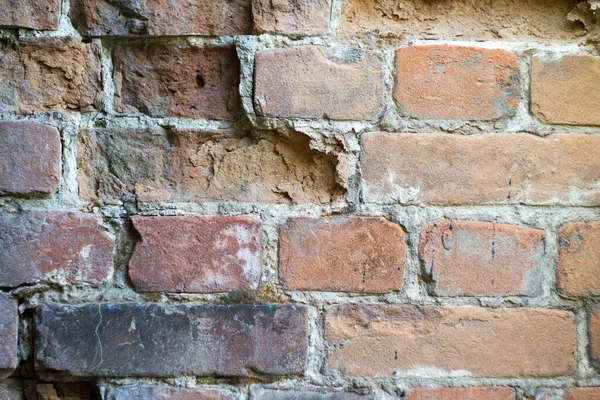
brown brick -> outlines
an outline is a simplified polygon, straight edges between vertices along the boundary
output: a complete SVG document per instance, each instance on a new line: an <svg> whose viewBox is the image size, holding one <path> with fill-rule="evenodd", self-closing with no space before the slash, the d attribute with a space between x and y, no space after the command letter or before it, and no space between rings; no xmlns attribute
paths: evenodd
<svg viewBox="0 0 600 400"><path fill-rule="evenodd" d="M13 298L11 294L0 292L0 379L7 375L17 367L18 363L17 345L18 337L18 318L19 318L16 299ZM0 387L0 394L3 392Z"/></svg>
<svg viewBox="0 0 600 400"><path fill-rule="evenodd" d="M0 5L2 12L0 15L0 27L37 29L58 30L61 3L60 0L1 0Z"/></svg>
<svg viewBox="0 0 600 400"><path fill-rule="evenodd" d="M0 398L4 400L25 400L25 396L23 390L23 385L22 381L15 379L5 379L0 381Z"/></svg>
<svg viewBox="0 0 600 400"><path fill-rule="evenodd" d="M87 382L58 382L54 383L41 383L34 386L35 393L31 394L26 391L26 398L33 400L35 399L40 400L95 400L99 399L95 386ZM28 388L27 383L24 387Z"/></svg>
<svg viewBox="0 0 600 400"><path fill-rule="evenodd" d="M588 324L589 346L590 356L596 367L600 367L600 308L594 307L596 308L591 308L588 312Z"/></svg>
<svg viewBox="0 0 600 400"><path fill-rule="evenodd" d="M519 82L516 55L505 50L443 45L435 46L407 46L396 51L396 81L394 97L404 112L411 116L438 119L480 119L484 120L505 117L515 113L518 105L519 97Z"/></svg>
<svg viewBox="0 0 600 400"><path fill-rule="evenodd" d="M403 400L489 400L516 400L516 395L515 390L511 388L487 387L475 387L471 388L416 388L410 391L407 396L403 397Z"/></svg>
<svg viewBox="0 0 600 400"><path fill-rule="evenodd" d="M559 257L557 265L557 281L559 290L565 294L575 296L600 295L600 222L585 223L569 223L562 227L559 233Z"/></svg>
<svg viewBox="0 0 600 400"><path fill-rule="evenodd" d="M19 213L0 212L0 225L3 229L0 233L0 246L3 250L0 254L0 287L15 287L26 284L33 284L46 279L62 282L85 282L97 284L109 278L113 270L113 253L114 240L106 233L98 229L98 222L93 215L80 213L62 212L24 211Z"/></svg>
<svg viewBox="0 0 600 400"><path fill-rule="evenodd" d="M531 109L535 116L545 122L552 124L585 125L600 125L600 94L600 58L589 55L574 55L570 54L557 59L549 59L537 56L533 57L531 77Z"/></svg>
<svg viewBox="0 0 600 400"><path fill-rule="evenodd" d="M140 237L129 263L129 276L135 289L142 292L160 291L169 292L208 293L231 291L246 291L258 289L261 273L262 239L261 221L251 217L237 216L173 216L171 217L133 217L132 221Z"/></svg>
<svg viewBox="0 0 600 400"><path fill-rule="evenodd" d="M520 295L539 295L541 290L541 271L544 265L545 250L544 245L545 234L543 230L529 229L512 225L485 222L440 220L429 224L423 228L420 239L419 254L424 271L435 284L432 291L437 295L448 296L464 295L487 296Z"/></svg>
<svg viewBox="0 0 600 400"><path fill-rule="evenodd" d="M191 400L233 400L237 398L231 391L219 388L203 387L198 387L193 389L166 387L168 386L127 386L118 388L106 388L105 400L139 400L148 399Z"/></svg>
<svg viewBox="0 0 600 400"><path fill-rule="evenodd" d="M549 389L541 391L536 395L535 400L595 400L600 399L600 387L577 387L579 388L559 389Z"/></svg>
<svg viewBox="0 0 600 400"><path fill-rule="evenodd" d="M137 111L156 117L183 117L233 120L238 113L240 100L238 91L240 67L235 48L231 46L205 46L169 44L153 44L135 43L116 46L114 55L115 73L115 109L121 112L133 112Z"/></svg>
<svg viewBox="0 0 600 400"><path fill-rule="evenodd" d="M83 36L113 36L146 35L157 36L198 34L203 35L242 35L250 33L252 27L251 0L197 0L185 3L181 2L175 3L169 0L160 0L148 2L117 2L109 0L72 0L71 5L71 18L75 27Z"/></svg>
<svg viewBox="0 0 600 400"><path fill-rule="evenodd" d="M0 121L0 172L0 195L24 195L49 194L56 191L60 182L61 170L61 152L60 135L56 128L32 121Z"/></svg>
<svg viewBox="0 0 600 400"><path fill-rule="evenodd" d="M298 35L323 35L328 32L328 28L330 16L330 0L252 0L252 6L254 26L254 31L258 33L268 33Z"/></svg>
<svg viewBox="0 0 600 400"><path fill-rule="evenodd" d="M600 187L596 184L600 179L600 136L580 134L555 135L545 138L527 134L492 134L465 136L438 134L401 134L371 133L363 136L363 176L367 201L382 203L412 203L417 202L447 205L492 204L527 204L596 206L600 204Z"/></svg>
<svg viewBox="0 0 600 400"><path fill-rule="evenodd" d="M325 118L336 120L374 120L382 109L383 85L382 58L377 52L354 49L340 49L315 46L303 46L259 52L256 56L255 85L255 108L259 114L270 117Z"/></svg>
<svg viewBox="0 0 600 400"><path fill-rule="evenodd" d="M404 233L400 226L392 223L383 218L337 217L329 219L299 218L289 219L280 229L279 254L280 259L279 276L285 287L296 290L307 290L380 293L397 290L402 286L406 256Z"/></svg>
<svg viewBox="0 0 600 400"><path fill-rule="evenodd" d="M374 400L375 398L371 392L365 389L353 391L350 389L339 389L327 387L320 388L318 387L299 387L287 390L264 388L253 386L250 390L250 400Z"/></svg>
<svg viewBox="0 0 600 400"><path fill-rule="evenodd" d="M101 99L102 84L100 56L101 52L99 42L84 43L79 40L70 38L33 38L12 42L0 39L0 112L14 112L27 114L51 111L91 111Z"/></svg>
<svg viewBox="0 0 600 400"><path fill-rule="evenodd" d="M341 305L326 308L325 338L328 345L332 346L327 359L327 368L352 376L367 376L400 374L441 375L462 374L474 377L548 377L574 374L577 370L576 356L577 344L575 323L573 313L565 311L527 308L494 310L477 307L425 307L394 305Z"/></svg>
<svg viewBox="0 0 600 400"><path fill-rule="evenodd" d="M344 191L337 181L336 162L328 156L310 148L308 137L294 131L287 136L268 131L258 132L251 136L247 133L219 132L164 130L109 129L81 132L78 164L80 197L86 201L96 201L113 202L118 199L145 202L174 201L178 202L233 201L292 204L301 203L328 203L341 197Z"/></svg>
<svg viewBox="0 0 600 400"><path fill-rule="evenodd" d="M287 305L253 306L249 305L175 305L163 306L155 304L122 303L118 304L92 304L81 306L46 304L38 307L35 324L36 370L44 375L68 374L76 376L149 377L195 376L246 376L252 373L279 375L301 374L305 370L308 347L308 312L306 307Z"/></svg>

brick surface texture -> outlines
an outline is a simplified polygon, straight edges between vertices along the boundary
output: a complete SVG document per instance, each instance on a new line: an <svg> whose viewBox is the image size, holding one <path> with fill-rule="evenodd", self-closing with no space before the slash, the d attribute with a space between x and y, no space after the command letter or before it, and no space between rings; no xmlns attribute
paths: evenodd
<svg viewBox="0 0 600 400"><path fill-rule="evenodd" d="M600 400L600 0L0 0L0 400Z"/></svg>

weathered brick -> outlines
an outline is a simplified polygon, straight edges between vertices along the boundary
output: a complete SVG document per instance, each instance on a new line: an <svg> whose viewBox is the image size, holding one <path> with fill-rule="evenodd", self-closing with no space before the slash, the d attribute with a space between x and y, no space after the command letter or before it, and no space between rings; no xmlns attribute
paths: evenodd
<svg viewBox="0 0 600 400"><path fill-rule="evenodd" d="M535 400L596 400L600 398L600 387L577 387L579 388L561 389L545 389L536 394Z"/></svg>
<svg viewBox="0 0 600 400"><path fill-rule="evenodd" d="M118 304L93 304L82 306L47 304L38 307L35 325L36 371L53 375L64 373L76 376L153 377L186 376L245 376L253 372L277 375L302 374L306 366L308 332L307 307L284 305L254 306L246 305L175 305L163 306L155 304L122 303Z"/></svg>
<svg viewBox="0 0 600 400"><path fill-rule="evenodd" d="M172 217L133 217L132 221L140 237L129 263L129 276L136 290L144 292L157 291L173 292L206 293L233 291L246 291L258 289L261 273L262 229L260 220L251 217L237 216L174 216Z"/></svg>
<svg viewBox="0 0 600 400"><path fill-rule="evenodd" d="M349 389L326 388L312 387L300 387L287 390L265 388L254 386L250 390L250 400L370 400L375 398L368 390L358 391L353 391Z"/></svg>
<svg viewBox="0 0 600 400"><path fill-rule="evenodd" d="M147 202L174 201L178 202L231 201L278 203L328 203L341 197L344 191L337 181L336 162L328 156L310 148L308 137L293 131L287 136L268 131L258 132L252 136L247 133L188 131L156 129L152 130L111 129L105 130L83 131L80 137L78 168L80 197L85 201L113 202L117 200Z"/></svg>
<svg viewBox="0 0 600 400"><path fill-rule="evenodd" d="M140 35L144 36L189 35L193 34L208 35L240 35L249 34L252 29L251 0L196 0L192 2L161 0L146 2L117 2L109 0L72 0L71 5L71 18L78 31L85 36L119 36Z"/></svg>
<svg viewBox="0 0 600 400"><path fill-rule="evenodd" d="M252 6L254 27L254 31L258 33L268 33L298 35L323 35L328 32L328 28L330 16L331 0L252 0Z"/></svg>
<svg viewBox="0 0 600 400"><path fill-rule="evenodd" d="M114 53L115 107L117 111L124 112L138 111L156 117L183 117L233 120L238 113L240 100L238 91L240 70L240 66L234 46L202 46L194 45L133 43L117 46Z"/></svg>
<svg viewBox="0 0 600 400"><path fill-rule="evenodd" d="M117 388L106 388L105 400L142 400L146 399L193 400L234 400L236 398L231 391L219 388L205 387L200 387L192 389L167 387L168 386L128 386Z"/></svg>
<svg viewBox="0 0 600 400"><path fill-rule="evenodd" d="M60 0L0 0L0 7L3 11L0 15L0 27L17 28L15 27L34 29L58 30L61 3Z"/></svg>
<svg viewBox="0 0 600 400"><path fill-rule="evenodd" d="M79 40L70 38L32 38L13 42L0 39L0 112L15 112L28 114L51 111L90 111L100 102L102 86L101 67L101 48L98 42L84 43Z"/></svg>
<svg viewBox="0 0 600 400"><path fill-rule="evenodd" d="M325 339L330 348L327 360L327 368L352 376L367 376L400 374L443 375L462 374L475 377L548 377L574 374L577 370L576 355L577 344L575 323L573 313L565 311L527 308L495 310L476 307L425 307L394 305L361 305L335 305L326 309Z"/></svg>
<svg viewBox="0 0 600 400"><path fill-rule="evenodd" d="M445 296L468 295L488 296L505 295L540 295L541 288L540 284L545 252L544 245L545 234L543 230L525 228L513 225L471 221L459 221L441 220L429 224L423 228L420 239L419 254L424 271L434 283L432 290L435 294Z"/></svg>
<svg viewBox="0 0 600 400"><path fill-rule="evenodd" d="M593 222L569 223L562 227L559 233L559 257L557 265L557 281L559 290L563 293L571 296L600 295L600 222Z"/></svg>
<svg viewBox="0 0 600 400"><path fill-rule="evenodd" d="M416 117L440 119L480 119L484 120L505 117L515 113L518 105L519 97L519 82L516 55L506 50L456 46L437 45L435 46L409 46L396 50L396 82L394 92L394 97L404 113Z"/></svg>
<svg viewBox="0 0 600 400"><path fill-rule="evenodd" d="M54 383L41 383L34 386L35 393L25 392L27 399L48 400L98 400L100 399L95 386L87 382L58 382ZM24 387L28 388L27 383Z"/></svg>
<svg viewBox="0 0 600 400"><path fill-rule="evenodd" d="M18 338L18 314L17 303L10 293L0 293L0 379L16 368L18 364L17 344ZM0 394L2 390L0 386Z"/></svg>
<svg viewBox="0 0 600 400"><path fill-rule="evenodd" d="M585 125L600 125L600 94L600 58L589 55L571 55L550 59L538 56L533 57L531 71L531 110L535 116L545 122L552 124Z"/></svg>
<svg viewBox="0 0 600 400"><path fill-rule="evenodd" d="M280 228L279 255L280 259L279 276L285 287L297 290L309 290L382 293L400 289L403 282L406 253L403 230L400 226L392 223L383 218L337 217L329 219L301 218L291 218Z"/></svg>
<svg viewBox="0 0 600 400"><path fill-rule="evenodd" d="M556 135L545 138L527 134L492 134L465 136L438 134L404 134L370 133L363 136L363 175L367 201L382 203L413 203L417 202L448 205L491 204L528 204L596 206L600 204L600 187L596 184L600 179L600 136L580 134Z"/></svg>
<svg viewBox="0 0 600 400"><path fill-rule="evenodd" d="M382 59L379 53L354 49L330 48L314 46L303 46L257 52L255 70L255 108L259 114L270 117L326 118L336 120L374 120L382 109L383 85Z"/></svg>
<svg viewBox="0 0 600 400"><path fill-rule="evenodd" d="M340 20L342 36L367 34L387 37L391 36L409 39L460 39L491 40L495 39L506 40L538 40L543 39L580 41L587 31L580 22L567 18L569 14L580 1L576 0L496 0L483 4L478 0L448 0L442 1L420 0L385 1L348 0ZM593 24L588 31L593 34Z"/></svg>
<svg viewBox="0 0 600 400"><path fill-rule="evenodd" d="M588 325L589 347L589 351L591 359L595 363L596 367L600 367L600 308L595 307L588 310Z"/></svg>
<svg viewBox="0 0 600 400"><path fill-rule="evenodd" d="M56 128L32 121L0 121L0 195L18 195L49 194L55 191L60 183L61 167L61 152L60 135Z"/></svg>
<svg viewBox="0 0 600 400"><path fill-rule="evenodd" d="M0 381L0 398L4 400L25 400L25 396L23 390L23 384L20 380L14 379L5 379Z"/></svg>
<svg viewBox="0 0 600 400"><path fill-rule="evenodd" d="M490 400L516 400L516 395L515 390L511 388L487 387L475 387L471 388L416 388L410 391L402 400Z"/></svg>
<svg viewBox="0 0 600 400"><path fill-rule="evenodd" d="M26 284L32 284L48 279L59 282L85 282L97 284L109 278L113 270L113 254L114 240L106 233L98 229L98 223L94 215L72 212L60 212L26 211L15 213L0 211L0 264L0 287L15 287Z"/></svg>

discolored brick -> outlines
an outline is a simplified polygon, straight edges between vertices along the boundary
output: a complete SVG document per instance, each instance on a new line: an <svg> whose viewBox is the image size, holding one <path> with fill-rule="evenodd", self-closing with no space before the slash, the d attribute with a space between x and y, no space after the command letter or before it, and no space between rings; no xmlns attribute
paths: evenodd
<svg viewBox="0 0 600 400"><path fill-rule="evenodd" d="M435 46L407 46L396 51L396 82L393 96L403 111L411 116L438 119L493 119L510 116L516 112L520 93L516 55L506 50L457 46L437 45Z"/></svg>
<svg viewBox="0 0 600 400"><path fill-rule="evenodd" d="M302 387L294 388L289 390L265 388L254 386L250 388L250 400L372 400L376 399L371 392L365 389L352 391L351 389L342 389L326 387L321 388L317 387Z"/></svg>
<svg viewBox="0 0 600 400"><path fill-rule="evenodd" d="M473 387L471 388L416 388L409 391L408 395L403 398L403 400L490 400L516 400L516 394L514 388L490 387Z"/></svg>
<svg viewBox="0 0 600 400"><path fill-rule="evenodd" d="M59 25L60 10L61 4L60 0L0 0L0 7L3 11L0 15L0 27L38 29L57 30Z"/></svg>
<svg viewBox="0 0 600 400"><path fill-rule="evenodd" d="M367 376L403 374L425 376L432 374L436 376L504 377L534 377L538 378L571 375L577 372L576 352L577 348L575 320L572 313L558 310L524 308L495 310L477 307L420 307L416 306L359 304L333 306L326 308L325 329L325 340L330 349L327 359L327 369L351 376Z"/></svg>
<svg viewBox="0 0 600 400"><path fill-rule="evenodd" d="M260 33L269 33L295 35L323 35L327 33L329 24L330 16L331 0L252 0L252 6L254 27L254 31Z"/></svg>
<svg viewBox="0 0 600 400"><path fill-rule="evenodd" d="M157 291L172 292L205 293L232 291L248 291L258 289L261 273L262 229L260 220L251 217L237 216L205 216L141 217L132 217L133 224L140 237L129 263L129 276L136 290L143 292Z"/></svg>
<svg viewBox="0 0 600 400"><path fill-rule="evenodd" d="M547 389L539 391L536 395L535 400L597 400L600 396L600 387L576 387L578 388L558 389Z"/></svg>
<svg viewBox="0 0 600 400"><path fill-rule="evenodd" d="M25 395L23 389L23 382L19 380L15 379L5 379L0 381L0 398L4 400L26 400Z"/></svg>
<svg viewBox="0 0 600 400"><path fill-rule="evenodd" d="M309 290L351 292L383 293L397 290L402 286L406 256L404 233L401 227L382 218L337 217L329 219L301 218L291 218L280 228L279 255L280 259L279 276L285 287L296 290Z"/></svg>
<svg viewBox="0 0 600 400"><path fill-rule="evenodd" d="M476 296L536 295L541 294L541 272L544 265L545 252L544 245L545 233L541 230L525 228L513 225L471 221L440 220L426 225L421 232L419 251L421 262L429 281L432 281L431 292L443 296L471 295Z"/></svg>
<svg viewBox="0 0 600 400"><path fill-rule="evenodd" d="M562 293L573 296L600 295L600 222L578 222L565 224L559 232L559 256L556 269L558 288Z"/></svg>
<svg viewBox="0 0 600 400"><path fill-rule="evenodd" d="M18 340L18 318L19 318L16 299L13 298L11 294L0 292L0 379L9 374L17 368L18 362L17 344ZM4 390L11 394L13 389L5 385ZM0 394L2 394L2 386L0 386ZM0 380L0 384L3 382Z"/></svg>
<svg viewBox="0 0 600 400"><path fill-rule="evenodd" d="M240 101L238 93L240 66L234 46L208 46L153 43L155 44L133 43L116 46L114 54L115 107L118 112L139 112L155 117L183 117L234 120L238 113Z"/></svg>
<svg viewBox="0 0 600 400"><path fill-rule="evenodd" d="M113 255L114 239L105 232L98 229L98 222L93 215L74 212L50 212L29 210L15 213L0 210L0 248L4 251L0 251L0 287L15 287L27 284L33 284L45 280L67 283L81 282L98 284L108 279L113 272Z"/></svg>
<svg viewBox="0 0 600 400"><path fill-rule="evenodd" d="M593 307L588 310L588 327L589 349L590 356L596 367L600 369L600 308Z"/></svg>
<svg viewBox="0 0 600 400"><path fill-rule="evenodd" d="M255 69L255 89L254 100L256 112L267 117L322 118L336 120L373 120L378 116L383 104L383 81L382 58L378 52L346 48L328 48L316 46L300 46L283 49L262 51L256 54Z"/></svg>
<svg viewBox="0 0 600 400"><path fill-rule="evenodd" d="M132 400L153 399L186 400L232 400L237 399L231 391L219 388L207 387L198 387L193 389L169 387L165 386L127 386L116 388L106 388L105 400Z"/></svg>
<svg viewBox="0 0 600 400"><path fill-rule="evenodd" d="M38 307L35 322L36 370L44 375L68 374L73 376L122 377L221 376L227 377L244 376L254 373L277 375L302 374L306 366L308 346L308 311L305 307L288 305L253 306L249 305L166 305L135 303L91 304L80 306L45 304Z"/></svg>
<svg viewBox="0 0 600 400"><path fill-rule="evenodd" d="M57 189L60 182L61 170L61 152L60 135L56 128L32 121L0 121L0 195L25 195L48 194L52 193Z"/></svg>

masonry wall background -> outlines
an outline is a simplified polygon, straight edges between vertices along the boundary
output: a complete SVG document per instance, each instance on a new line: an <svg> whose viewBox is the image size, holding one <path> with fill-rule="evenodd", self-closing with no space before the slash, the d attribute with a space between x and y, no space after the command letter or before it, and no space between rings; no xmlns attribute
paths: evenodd
<svg viewBox="0 0 600 400"><path fill-rule="evenodd" d="M435 1L417 0L207 0L135 2L100 0L0 1L0 227L0 397L4 399L76 400L87 399L493 399L600 399L600 75L598 2L565 0Z"/></svg>

